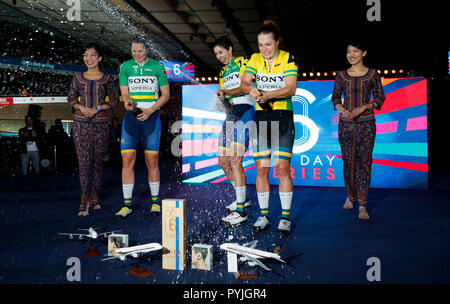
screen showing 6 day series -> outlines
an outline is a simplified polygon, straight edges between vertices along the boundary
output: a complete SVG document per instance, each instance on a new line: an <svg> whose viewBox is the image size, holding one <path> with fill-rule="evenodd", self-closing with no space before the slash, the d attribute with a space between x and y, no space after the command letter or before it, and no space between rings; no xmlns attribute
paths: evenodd
<svg viewBox="0 0 450 304"><path fill-rule="evenodd" d="M427 80L423 78L386 78L382 81L386 99L380 111L375 110L377 131L373 157L371 187L378 188L427 188L428 184L427 107ZM292 98L294 107L295 139L291 163L291 175L295 186L344 186L342 157L338 137L338 112L334 110L331 100L334 81L299 81L296 93ZM215 93L218 89L218 85L185 85L182 90L182 161L183 183L224 183L228 181L223 171L218 165L218 141L225 114L215 109ZM256 177L256 166L252 156L253 153L251 143L242 161L248 184L254 184ZM275 168L271 167L269 175L270 184L278 185L278 176Z"/></svg>

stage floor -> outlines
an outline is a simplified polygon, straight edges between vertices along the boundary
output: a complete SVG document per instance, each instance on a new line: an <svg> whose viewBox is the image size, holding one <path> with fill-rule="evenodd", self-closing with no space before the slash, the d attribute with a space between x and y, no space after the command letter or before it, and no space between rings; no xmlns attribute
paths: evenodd
<svg viewBox="0 0 450 304"><path fill-rule="evenodd" d="M346 195L344 188L295 187L291 214L292 234L288 237L280 237L276 231L280 215L280 203L276 186L271 188L270 211L271 225L266 232L254 233L251 227L259 214L254 184L247 187L248 196L254 204L248 209L249 221L241 227L229 228L220 223L220 218L225 215L224 207L234 199L231 184L197 185L180 183L170 163L162 163L160 198L186 198L187 266L185 271L162 270L161 265L161 252L148 254L139 266L152 270L154 274L144 279L129 275L136 259L100 261L107 250L106 243L94 243L100 252L99 257L85 258L90 242L73 241L57 232L76 232L78 228L106 227L107 231L120 230L129 235L130 245L154 242L161 243L161 216L150 217L150 199L145 167L138 166L136 172L136 184L133 197L134 211L128 218L120 220L113 215L121 208L122 198L120 168L104 168L102 210L94 211L86 218L76 216L79 204L79 185L77 172L64 175L2 179L0 187L1 219L0 284L19 283L42 283L59 284L70 283L65 276L70 267L66 263L70 257L79 257L81 264L81 284L159 283L164 284L226 284L247 283L270 284L325 284L368 283L367 273L373 264L366 265L369 258L376 257L380 262L381 283L450 283L450 192L449 188L429 190L403 190L373 189L370 194L369 209L372 219L368 221L359 221L357 209L348 212L342 208ZM232 273L227 273L227 255L218 246L232 238L231 242L241 243L258 240L258 249L272 250L277 246L285 246L280 255L288 264L266 262L273 272L243 264L240 269L257 271L258 278L237 281ZM214 265L211 271L191 269L191 246L196 243L214 245Z"/></svg>

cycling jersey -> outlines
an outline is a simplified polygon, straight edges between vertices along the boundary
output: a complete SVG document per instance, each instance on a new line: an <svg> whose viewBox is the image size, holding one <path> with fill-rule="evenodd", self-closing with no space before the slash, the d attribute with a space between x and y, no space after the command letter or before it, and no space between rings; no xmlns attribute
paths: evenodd
<svg viewBox="0 0 450 304"><path fill-rule="evenodd" d="M239 57L235 57L231 59L229 64L223 67L220 73L219 82L219 86L225 90L229 90L234 89L239 87L241 83L240 77L243 75L246 64L248 60L241 56ZM231 103L235 105L240 104L248 104L253 106L254 101L247 96L242 94L228 97Z"/></svg>
<svg viewBox="0 0 450 304"><path fill-rule="evenodd" d="M249 73L253 75L258 89L262 91L274 91L286 87L285 77L292 76L297 76L298 72L298 67L293 55L283 50L279 50L271 69L270 69L267 61L261 53L256 53L252 55L245 68L245 73ZM292 101L291 97L286 98L275 99L267 101L273 110L293 110ZM256 104L256 111L264 110L257 102Z"/></svg>
<svg viewBox="0 0 450 304"><path fill-rule="evenodd" d="M159 99L159 88L169 84L167 77L165 74L165 68L159 61L149 58L142 66L133 59L124 62L120 67L119 82L121 86L128 86L130 97L133 101L137 103L137 107L146 109L151 107Z"/></svg>

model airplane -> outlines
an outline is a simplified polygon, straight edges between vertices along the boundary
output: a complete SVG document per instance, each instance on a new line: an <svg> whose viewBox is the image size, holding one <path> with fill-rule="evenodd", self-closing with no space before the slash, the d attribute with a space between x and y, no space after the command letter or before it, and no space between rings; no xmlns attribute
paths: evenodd
<svg viewBox="0 0 450 304"><path fill-rule="evenodd" d="M121 261L125 260L127 256L131 255L134 258L136 258L143 254L153 251L159 250L163 249L161 245L157 243L150 243L148 244L140 245L136 246L119 248L112 251L112 257L107 258L103 259L103 261L108 260L119 258Z"/></svg>
<svg viewBox="0 0 450 304"><path fill-rule="evenodd" d="M77 229L83 231L88 231L88 234L78 233L57 233L60 235L69 235L69 239L73 239L74 236L79 236L77 237L81 240L85 237L93 239L97 239L98 237L103 235L106 238L108 235L116 232L120 232L121 230L106 232L97 233L99 232L95 231L102 228L94 228L90 227L89 229Z"/></svg>
<svg viewBox="0 0 450 304"><path fill-rule="evenodd" d="M269 252L261 250L255 249L256 245L258 241L257 240L241 245L229 243L225 243L219 246L221 249L231 253L243 256L239 260L243 262L248 261L250 266L253 266L257 265L265 269L270 271L272 270L260 261L258 259L275 259L281 262L285 263L287 262L283 261L277 253Z"/></svg>

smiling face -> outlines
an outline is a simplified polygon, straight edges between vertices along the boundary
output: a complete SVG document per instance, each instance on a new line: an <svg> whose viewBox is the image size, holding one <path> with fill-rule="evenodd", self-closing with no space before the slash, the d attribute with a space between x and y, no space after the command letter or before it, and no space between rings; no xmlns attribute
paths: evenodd
<svg viewBox="0 0 450 304"><path fill-rule="evenodd" d="M232 51L232 47L228 47L230 48L228 50L222 46L216 45L213 50L217 60L221 62L221 63L225 65L229 64L233 56Z"/></svg>
<svg viewBox="0 0 450 304"><path fill-rule="evenodd" d="M147 57L148 50L146 48L143 43L132 43L131 46L131 51L133 59L138 63L141 63L145 61Z"/></svg>
<svg viewBox="0 0 450 304"><path fill-rule="evenodd" d="M368 51L363 51L354 46L350 45L347 48L347 58L348 62L352 65L356 65L360 63L362 63L364 57L366 56L367 52Z"/></svg>
<svg viewBox="0 0 450 304"><path fill-rule="evenodd" d="M259 50L266 59L270 60L274 58L277 54L278 51L279 41L275 40L272 33L260 33L257 38L258 40L258 46Z"/></svg>
<svg viewBox="0 0 450 304"><path fill-rule="evenodd" d="M97 67L102 58L102 57L99 56L97 52L94 48L90 48L86 50L83 55L83 60L85 64L88 68L93 68Z"/></svg>

